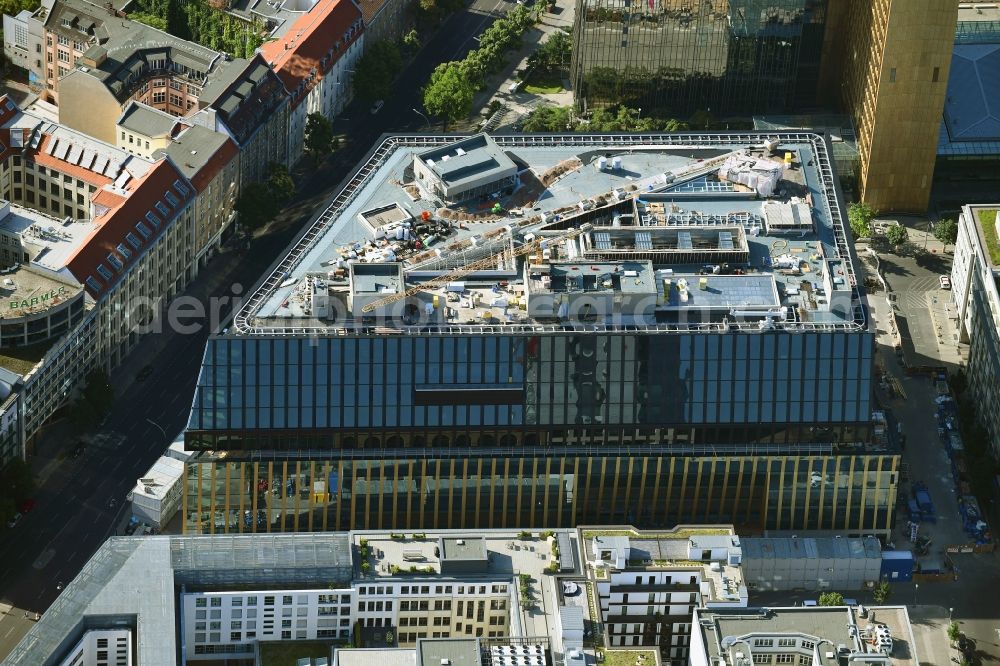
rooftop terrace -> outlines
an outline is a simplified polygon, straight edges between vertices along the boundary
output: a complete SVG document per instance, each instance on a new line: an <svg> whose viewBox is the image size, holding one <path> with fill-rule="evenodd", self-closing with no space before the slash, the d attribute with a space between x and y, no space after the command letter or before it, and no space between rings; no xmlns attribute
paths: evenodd
<svg viewBox="0 0 1000 666"><path fill-rule="evenodd" d="M749 660L757 653L791 652L806 655L816 650L819 666L843 666L847 664L877 664L893 666L910 666L920 663L916 657L914 639L906 606L868 608L862 616L860 607L840 607L740 609L701 609L697 610L703 642L711 662L734 666L738 663L739 653ZM754 639L777 636L795 637L796 646L775 649L766 647ZM892 636L889 655L882 653L877 646L880 634L886 632Z"/></svg>
<svg viewBox="0 0 1000 666"><path fill-rule="evenodd" d="M518 167L517 186L449 205L414 183L414 159L454 151L461 137L400 136L385 138L252 295L234 321L234 332L246 335L399 333L411 326L478 333L562 331L567 324L601 331L625 326L664 331L794 328L862 330L868 326L826 141L816 134L787 132L762 134L491 136L488 144ZM366 308L351 307L349 269L352 263L401 263L405 284L365 303ZM571 302L596 291L616 296L604 307L573 311ZM395 211L385 223L361 221L374 209ZM527 300L545 294L553 301L547 308L530 308Z"/></svg>

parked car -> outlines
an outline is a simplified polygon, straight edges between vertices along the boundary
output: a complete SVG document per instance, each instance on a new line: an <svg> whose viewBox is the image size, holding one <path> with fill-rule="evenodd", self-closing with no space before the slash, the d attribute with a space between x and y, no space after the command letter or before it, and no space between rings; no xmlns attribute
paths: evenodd
<svg viewBox="0 0 1000 666"><path fill-rule="evenodd" d="M12 528L16 526L20 521L23 515L19 512L14 514L14 516L9 520L7 524L8 528Z"/></svg>
<svg viewBox="0 0 1000 666"><path fill-rule="evenodd" d="M370 110L370 114L374 115L380 112L384 105L384 100L377 100L372 106Z"/></svg>
<svg viewBox="0 0 1000 666"><path fill-rule="evenodd" d="M949 276L941 275L939 278L940 289L951 289L951 282Z"/></svg>

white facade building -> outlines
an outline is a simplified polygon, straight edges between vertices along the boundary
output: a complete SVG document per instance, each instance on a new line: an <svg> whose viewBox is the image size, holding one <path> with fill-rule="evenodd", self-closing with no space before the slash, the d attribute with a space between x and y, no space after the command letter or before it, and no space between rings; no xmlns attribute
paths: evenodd
<svg viewBox="0 0 1000 666"><path fill-rule="evenodd" d="M131 629L96 629L87 631L59 666L133 666L133 638Z"/></svg>
<svg viewBox="0 0 1000 666"><path fill-rule="evenodd" d="M990 434L994 455L1000 455L1000 290L997 285L1000 278L1000 256L991 256L986 238L988 233L997 239L998 205L986 206L964 206L958 221L958 235L955 247L952 271L952 297L957 306L961 340L969 344L969 355L966 369L968 388L977 407L977 418Z"/></svg>

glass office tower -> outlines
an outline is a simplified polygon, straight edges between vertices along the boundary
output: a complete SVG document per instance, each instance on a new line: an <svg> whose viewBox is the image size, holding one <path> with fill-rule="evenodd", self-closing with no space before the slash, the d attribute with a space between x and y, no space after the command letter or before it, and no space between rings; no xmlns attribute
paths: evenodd
<svg viewBox="0 0 1000 666"><path fill-rule="evenodd" d="M728 114L777 113L814 107L826 19L826 0L579 0L577 4L571 69L577 106L582 109L619 103L685 117L700 109L717 117Z"/></svg>

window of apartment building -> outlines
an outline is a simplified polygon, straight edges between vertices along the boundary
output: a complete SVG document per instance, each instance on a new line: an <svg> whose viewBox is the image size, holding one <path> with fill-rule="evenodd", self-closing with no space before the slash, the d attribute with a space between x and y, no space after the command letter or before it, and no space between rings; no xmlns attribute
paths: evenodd
<svg viewBox="0 0 1000 666"><path fill-rule="evenodd" d="M933 68L932 77L932 82L935 83L939 82L940 69L939 67L935 67Z"/></svg>
<svg viewBox="0 0 1000 666"><path fill-rule="evenodd" d="M51 194L59 196L60 192L60 188L57 182L51 182L49 189Z"/></svg>
<svg viewBox="0 0 1000 666"><path fill-rule="evenodd" d="M896 81L896 72L897 72L896 68L890 68L889 77L889 82L891 83L895 83Z"/></svg>
<svg viewBox="0 0 1000 666"><path fill-rule="evenodd" d="M801 643L801 647L804 649L811 650L814 648L814 642L807 640L803 640Z"/></svg>
<svg viewBox="0 0 1000 666"><path fill-rule="evenodd" d="M108 262L119 272L122 272L124 268L124 264L113 254L109 254L107 257Z"/></svg>
<svg viewBox="0 0 1000 666"><path fill-rule="evenodd" d="M753 654L753 664L770 664L772 659L772 655L768 654Z"/></svg>
<svg viewBox="0 0 1000 666"><path fill-rule="evenodd" d="M58 67L58 72L60 77L65 76L65 75L68 71L69 70L65 67L61 66Z"/></svg>
<svg viewBox="0 0 1000 666"><path fill-rule="evenodd" d="M166 99L166 92L154 92L152 95L152 100L153 104L161 104L165 103Z"/></svg>
<svg viewBox="0 0 1000 666"><path fill-rule="evenodd" d="M795 661L795 655L789 654L778 654L775 658L775 664L793 664Z"/></svg>
<svg viewBox="0 0 1000 666"><path fill-rule="evenodd" d="M68 52L62 49L57 49L57 57L60 62L70 63L70 56Z"/></svg>
<svg viewBox="0 0 1000 666"><path fill-rule="evenodd" d="M765 639L757 638L759 639L754 639L753 644L754 647L773 647L773 639Z"/></svg>
<svg viewBox="0 0 1000 666"><path fill-rule="evenodd" d="M73 193L70 189L64 188L63 189L63 199L71 202L73 199Z"/></svg>
<svg viewBox="0 0 1000 666"><path fill-rule="evenodd" d="M57 43L62 46L69 46L70 42L70 38L60 35L58 36L57 37Z"/></svg>
<svg viewBox="0 0 1000 666"><path fill-rule="evenodd" d="M183 102L182 98L178 95L171 93L169 96L170 105L178 107L183 107Z"/></svg>
<svg viewBox="0 0 1000 666"><path fill-rule="evenodd" d="M778 647L794 647L796 644L796 639L792 638L778 638Z"/></svg>
<svg viewBox="0 0 1000 666"><path fill-rule="evenodd" d="M175 90L182 91L183 91L183 84L175 80L170 80L170 85L169 83L170 88Z"/></svg>
<svg viewBox="0 0 1000 666"><path fill-rule="evenodd" d="M812 662L812 656L800 655L798 658L798 666L811 666Z"/></svg>
<svg viewBox="0 0 1000 666"><path fill-rule="evenodd" d="M48 207L48 199L47 197L43 195L39 195L39 206L44 207Z"/></svg>

